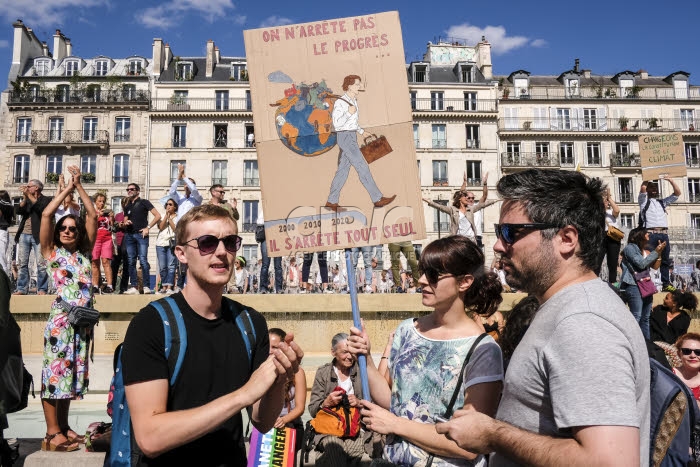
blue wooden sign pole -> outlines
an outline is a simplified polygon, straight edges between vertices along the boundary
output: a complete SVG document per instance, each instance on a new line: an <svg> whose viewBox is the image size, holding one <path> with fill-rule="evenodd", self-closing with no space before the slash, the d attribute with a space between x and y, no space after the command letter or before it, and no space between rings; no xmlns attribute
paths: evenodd
<svg viewBox="0 0 700 467"><path fill-rule="evenodd" d="M357 287L355 277L355 268L353 267L352 256L351 258L352 252L351 248L345 249L346 264L346 268L348 276L348 285L351 302L353 321L354 326L359 329L362 329L362 325L360 315L357 296ZM358 361L360 372L361 385L363 394L363 399L371 401L367 373L367 364L365 355L358 355Z"/></svg>

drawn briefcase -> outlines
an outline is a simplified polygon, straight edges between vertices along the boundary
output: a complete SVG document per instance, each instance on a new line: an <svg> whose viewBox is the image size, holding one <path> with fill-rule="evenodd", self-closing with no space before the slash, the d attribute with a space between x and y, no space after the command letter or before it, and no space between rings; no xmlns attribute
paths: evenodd
<svg viewBox="0 0 700 467"><path fill-rule="evenodd" d="M377 137L374 133L364 138L364 143L360 148L361 151L368 164L369 164L382 157L392 152L392 148L384 135Z"/></svg>

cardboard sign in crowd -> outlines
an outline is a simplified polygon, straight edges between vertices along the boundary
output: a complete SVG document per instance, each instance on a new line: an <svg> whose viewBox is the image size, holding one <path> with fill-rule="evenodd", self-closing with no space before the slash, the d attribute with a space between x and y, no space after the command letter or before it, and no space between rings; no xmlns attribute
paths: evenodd
<svg viewBox="0 0 700 467"><path fill-rule="evenodd" d="M369 15L249 30L244 32L268 252L270 256L285 256L300 252L324 251L426 238L413 134L413 126L399 17L397 11Z"/></svg>

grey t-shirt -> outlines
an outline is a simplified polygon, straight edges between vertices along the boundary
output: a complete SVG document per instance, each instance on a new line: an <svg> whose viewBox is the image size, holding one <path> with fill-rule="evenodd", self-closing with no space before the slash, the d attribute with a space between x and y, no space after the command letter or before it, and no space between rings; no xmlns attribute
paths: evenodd
<svg viewBox="0 0 700 467"><path fill-rule="evenodd" d="M555 437L572 437L571 427L602 425L639 427L640 431L640 466L648 466L650 426L650 377L649 360L644 339L639 326L630 312L620 299L603 281L596 279L570 286L558 292L541 307L512 357L505 376L504 391L497 413L498 419L532 432ZM500 453L495 453L490 460L490 467L516 465Z"/></svg>

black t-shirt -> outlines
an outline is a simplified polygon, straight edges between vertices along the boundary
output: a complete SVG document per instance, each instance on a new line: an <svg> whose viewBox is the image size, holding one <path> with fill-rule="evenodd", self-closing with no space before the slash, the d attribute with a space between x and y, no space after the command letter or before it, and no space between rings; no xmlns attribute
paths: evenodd
<svg viewBox="0 0 700 467"><path fill-rule="evenodd" d="M127 227L126 231L130 233L137 232L148 226L148 214L154 207L150 201L144 199L138 198L136 202L127 204L124 209L125 216L132 222L132 225Z"/></svg>
<svg viewBox="0 0 700 467"><path fill-rule="evenodd" d="M688 332L691 321L690 315L682 311L668 323L667 316L668 309L664 305L659 305L653 309L650 318L650 333L652 341L662 341L673 345L679 337Z"/></svg>
<svg viewBox="0 0 700 467"><path fill-rule="evenodd" d="M222 317L212 320L206 319L195 313L187 303L182 293L172 295L180 308L187 332L187 348L181 369L174 386L170 389L167 410L174 411L199 407L217 398L241 388L248 380L251 373L244 340L227 307L222 307ZM162 319L156 310L149 304L132 319L125 337L122 356L124 385L141 382L170 378L168 365L164 352L164 336ZM143 456L139 465L148 466L194 465L199 466L237 466L246 465L242 417L240 412L215 430L192 442L172 450L154 459ZM269 355L269 338L265 318L253 309L248 308L256 334L256 346L253 356L253 369L257 369Z"/></svg>

